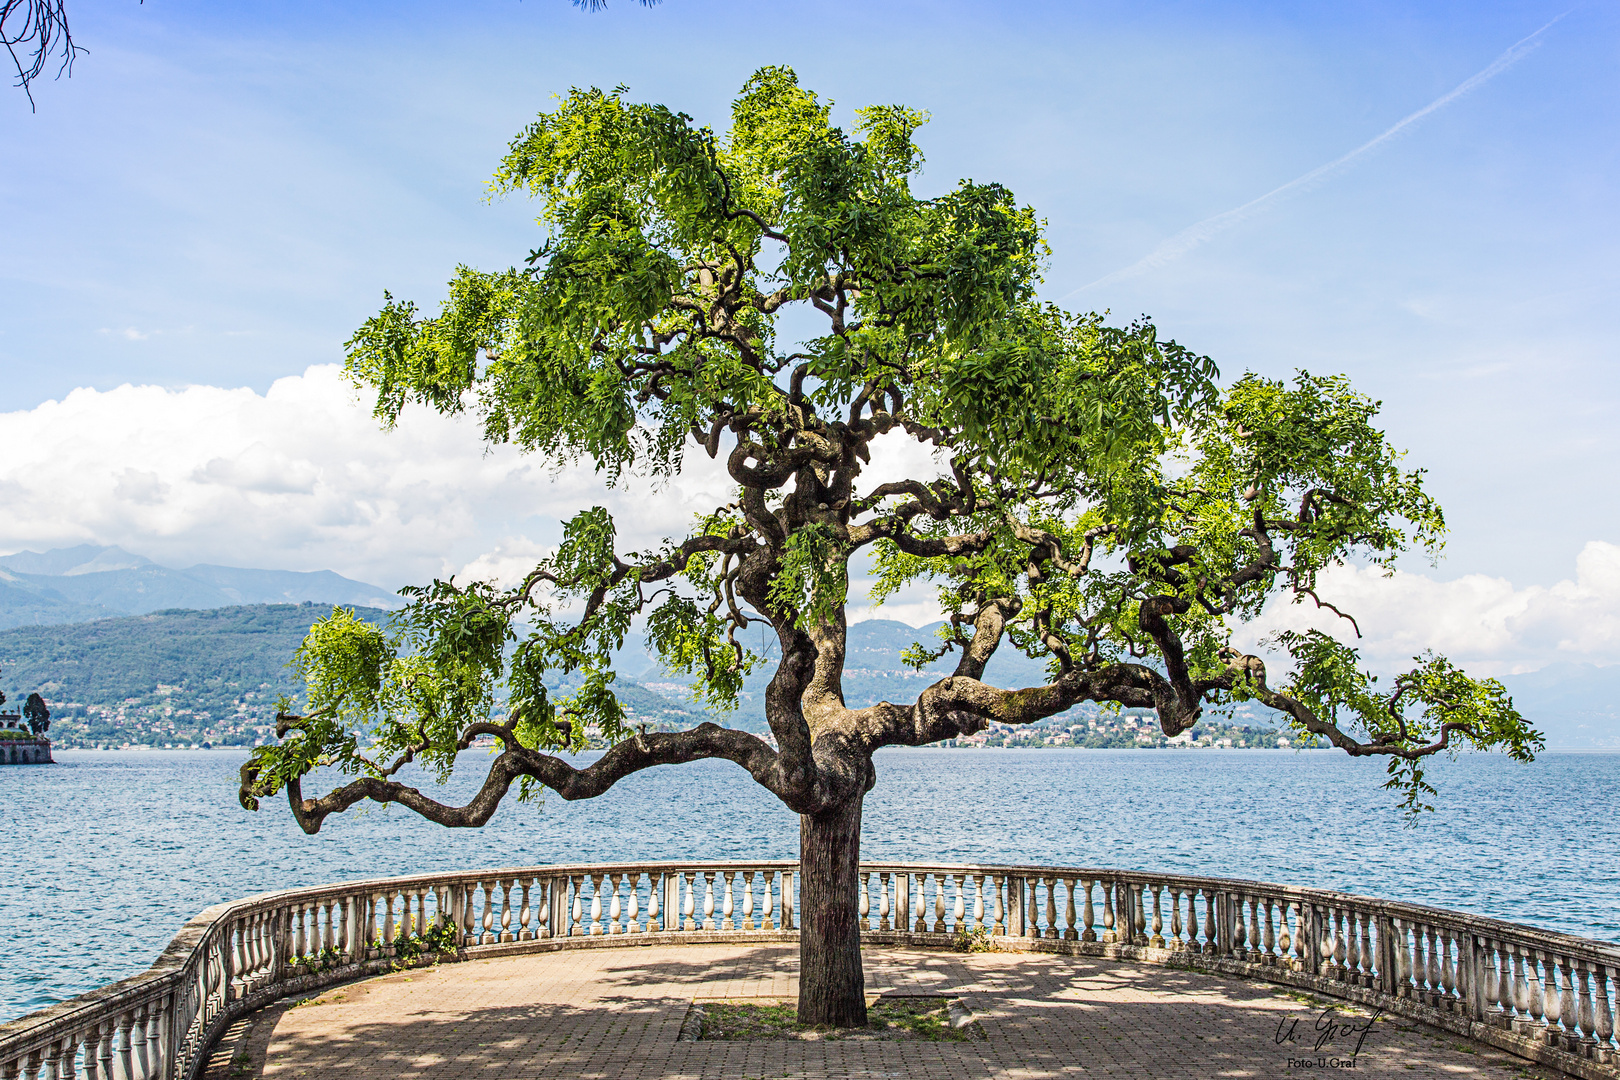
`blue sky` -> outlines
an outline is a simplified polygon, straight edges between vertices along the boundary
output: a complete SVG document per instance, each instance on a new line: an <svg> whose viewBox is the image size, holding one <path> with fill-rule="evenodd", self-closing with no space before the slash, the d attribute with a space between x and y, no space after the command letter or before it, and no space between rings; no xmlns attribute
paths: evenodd
<svg viewBox="0 0 1620 1080"><path fill-rule="evenodd" d="M544 539L553 496L531 476L519 511L507 486L526 466L508 461L458 530L436 522L418 550L394 541L432 515L432 492L366 543L363 516L327 521L368 491L343 488L320 511L292 507L277 470L330 470L342 416L316 423L307 368L340 360L342 340L378 305L383 288L431 305L455 263L509 266L533 245L529 207L483 202L483 184L509 138L571 84L620 84L718 125L747 73L766 63L789 63L847 119L858 104L897 101L928 109L926 190L966 177L1004 182L1047 219L1053 252L1045 293L1074 307L1153 316L1165 334L1214 357L1225 373L1343 372L1386 405L1388 431L1430 474L1454 527L1447 560L1426 581L1491 580L1525 590L1592 589L1620 561L1616 349L1620 333L1620 8L1614 4L840 3L806 5L670 0L652 11L625 0L594 16L559 0L492 0L454 5L71 1L74 34L88 49L70 79L36 85L34 114L19 91L1 97L0 437L82 446L71 471L43 485L48 455L11 453L0 548L115 541L158 558L334 569L390 583ZM1242 205L1354 150L1487 68L1511 46L1556 19L1510 66L1319 182L1297 190L1151 271L1105 281L1189 227ZM217 458L175 434L198 408L203 430L228 398L279 430L268 391L310 424L296 445L266 433ZM457 437L441 432L420 444L453 455ZM412 449L377 451L408 472Z"/></svg>

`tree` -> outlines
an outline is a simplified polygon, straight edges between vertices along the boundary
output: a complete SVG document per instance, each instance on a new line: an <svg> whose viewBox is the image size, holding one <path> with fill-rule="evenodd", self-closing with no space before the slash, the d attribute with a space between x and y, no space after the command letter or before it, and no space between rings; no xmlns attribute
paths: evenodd
<svg viewBox="0 0 1620 1080"><path fill-rule="evenodd" d="M875 782L873 751L977 733L990 723L1031 724L1085 702L1153 710L1167 737L1191 729L1206 709L1256 699L1353 756L1388 759L1389 782L1415 811L1429 792L1422 763L1441 750L1499 748L1525 761L1541 746L1498 683L1475 680L1428 653L1386 689L1362 669L1356 649L1320 631L1277 636L1291 671L1274 684L1262 659L1231 648L1231 632L1277 596L1317 603L1320 571L1351 558L1386 566L1410 544L1436 552L1445 526L1439 508L1373 425L1378 407L1337 377L1244 375L1223 389L1212 361L1161 337L1146 320L1121 328L1037 302L1044 247L1038 217L1002 186L966 181L931 199L910 190L923 158L912 137L926 115L898 105L864 108L847 134L787 68L763 68L746 82L724 137L663 106L628 102L623 91L576 90L513 141L491 189L536 199L546 235L521 267L492 273L459 268L437 316L393 298L348 341L346 370L392 426L412 403L480 416L487 444L510 443L554 462L591 461L611 485L631 471L674 475L693 449L724 460L736 497L654 551L620 553L611 515L595 506L566 521L559 547L515 588L441 580L416 589L388 632L339 609L313 627L293 661L308 689L302 713L283 706L276 745L257 749L241 775L244 807L282 789L305 832L363 800L400 804L446 827L483 825L509 791L588 799L639 769L711 758L731 760L801 817L801 1021L849 1026L865 1022L856 901L862 799ZM910 582L933 582L950 620L941 641L907 654L918 667L954 650L958 665L910 703L848 709L842 694L849 564L870 557L881 597ZM634 729L613 695L612 655L639 621L664 666L693 677L696 695L719 713L735 705L744 676L761 662L738 632L762 623L778 656L764 701L773 742L710 722L676 733ZM479 793L465 807L444 804L392 777L413 759L448 775L459 751L483 734L501 743ZM934 447L939 473L862 487L862 467L896 440ZM981 678L992 653L1005 646L1049 662L1044 685L1000 689ZM301 779L321 765L353 778L320 797L305 797ZM589 727L613 746L584 769L557 754L582 747ZM796 309L820 321L818 334L789 343L781 319ZM572 674L580 689L556 701L545 681Z"/></svg>
<svg viewBox="0 0 1620 1080"><path fill-rule="evenodd" d="M36 692L30 694L25 703L23 713L31 733L37 737L41 736L48 731L50 713L44 699Z"/></svg>

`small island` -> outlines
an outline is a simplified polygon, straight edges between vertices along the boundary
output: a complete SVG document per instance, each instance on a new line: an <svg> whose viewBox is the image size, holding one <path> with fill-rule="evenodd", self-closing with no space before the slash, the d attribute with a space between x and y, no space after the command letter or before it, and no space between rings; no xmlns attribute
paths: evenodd
<svg viewBox="0 0 1620 1080"><path fill-rule="evenodd" d="M29 694L21 713L0 713L0 765L19 764L52 764L51 744L46 735L49 728L49 709L38 692ZM0 706L6 701L4 693L0 691Z"/></svg>

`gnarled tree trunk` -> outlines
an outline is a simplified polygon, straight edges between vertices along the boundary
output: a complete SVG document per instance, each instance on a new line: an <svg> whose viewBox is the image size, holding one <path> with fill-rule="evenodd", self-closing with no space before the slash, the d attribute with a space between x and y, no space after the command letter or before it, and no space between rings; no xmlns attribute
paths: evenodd
<svg viewBox="0 0 1620 1080"><path fill-rule="evenodd" d="M801 950L798 1019L802 1023L849 1027L865 1026L867 1017L857 909L862 793L844 803L814 815L801 815Z"/></svg>

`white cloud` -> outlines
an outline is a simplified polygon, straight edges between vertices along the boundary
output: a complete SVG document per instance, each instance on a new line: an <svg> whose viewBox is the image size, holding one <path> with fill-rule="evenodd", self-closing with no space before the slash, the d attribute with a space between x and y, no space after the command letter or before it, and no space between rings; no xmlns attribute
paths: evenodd
<svg viewBox="0 0 1620 1080"><path fill-rule="evenodd" d="M1372 665L1387 670L1404 664L1425 649L1435 649L1477 673L1496 674L1535 670L1557 660L1605 664L1620 662L1620 545L1592 539L1576 558L1575 576L1552 585L1517 588L1507 579L1475 574L1447 581L1401 571L1386 578L1380 570L1352 567L1337 567L1322 575L1320 595L1355 616L1364 638L1357 644ZM1251 648L1266 633L1279 629L1314 626L1350 642L1355 635L1347 623L1326 611L1317 611L1308 599L1301 605L1274 603L1257 623L1245 630L1240 643Z"/></svg>
<svg viewBox="0 0 1620 1080"><path fill-rule="evenodd" d="M166 563L212 562L283 569L326 569L389 586L472 569L504 576L541 548L527 536L540 535L583 507L602 504L614 512L625 549L650 546L665 534L685 534L694 514L731 498L722 465L696 454L688 474L659 485L639 480L609 491L588 467L562 467L504 446L484 453L476 421L412 410L393 432L383 432L333 366L319 366L275 382L266 393L201 385L178 389L127 385L108 391L81 389L27 411L0 414L0 500L0 549L42 548L87 542L119 545Z"/></svg>
<svg viewBox="0 0 1620 1080"><path fill-rule="evenodd" d="M556 551L555 545L543 545L530 540L526 535L506 539L487 552L463 566L457 575L462 581L484 581L506 589L520 584L541 559Z"/></svg>

